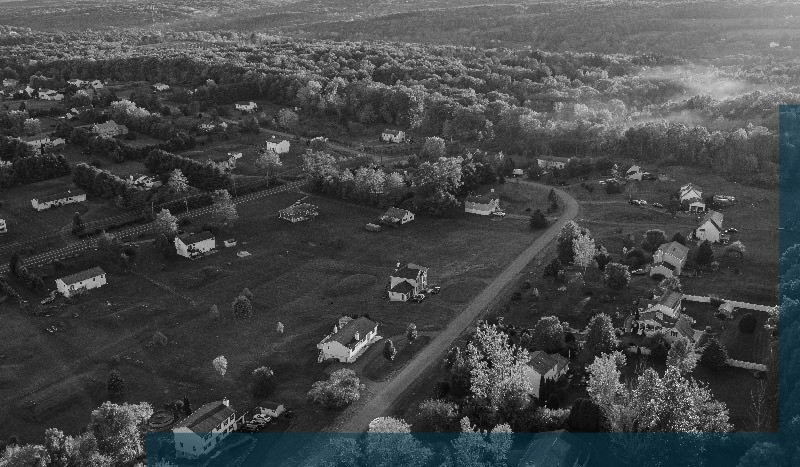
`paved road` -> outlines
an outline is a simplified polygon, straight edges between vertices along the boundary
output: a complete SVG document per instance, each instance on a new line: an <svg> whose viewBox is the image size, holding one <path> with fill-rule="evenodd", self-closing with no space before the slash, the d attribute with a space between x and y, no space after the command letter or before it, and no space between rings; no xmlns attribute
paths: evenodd
<svg viewBox="0 0 800 467"><path fill-rule="evenodd" d="M78 255L84 251L97 247L97 238L89 238L75 242L65 247L51 250L25 258L25 266L35 266L45 264L56 260ZM279 193L302 187L307 181L299 180L276 187L234 198L234 203L238 205L256 200ZM117 238L134 237L149 232L153 226L153 222L137 225L121 229L114 233ZM186 212L174 214L179 218L193 218L209 214L214 210L211 205ZM0 274L8 273L9 268L8 264L1 264L0 269Z"/></svg>
<svg viewBox="0 0 800 467"><path fill-rule="evenodd" d="M366 431L369 422L377 417L385 415L391 411L393 405L410 386L433 365L438 364L456 339L471 328L504 289L508 285L514 281L529 263L539 255L558 235L563 225L576 217L579 211L579 206L576 200L564 191L556 189L556 192L565 208L558 220L526 249L471 302L464 311L454 318L442 332L437 336L404 367L397 375L387 382L377 383L371 388L372 396L366 404L353 407L352 411L345 412L337 423L324 431L330 432L349 433L358 433ZM543 186L529 181L520 181L526 185Z"/></svg>

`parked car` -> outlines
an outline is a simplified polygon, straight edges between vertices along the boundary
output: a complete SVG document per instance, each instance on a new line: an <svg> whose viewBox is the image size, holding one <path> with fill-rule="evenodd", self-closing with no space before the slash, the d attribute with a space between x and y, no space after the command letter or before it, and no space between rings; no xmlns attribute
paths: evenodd
<svg viewBox="0 0 800 467"><path fill-rule="evenodd" d="M729 233L727 234L733 233L737 233L739 232L738 229L734 228L729 228L723 233Z"/></svg>
<svg viewBox="0 0 800 467"><path fill-rule="evenodd" d="M492 215L499 217L505 217L506 213L502 211L494 211L493 210Z"/></svg>
<svg viewBox="0 0 800 467"><path fill-rule="evenodd" d="M439 286L431 286L425 290L426 293L431 294L437 294L441 291L441 287Z"/></svg>
<svg viewBox="0 0 800 467"><path fill-rule="evenodd" d="M664 208L664 205L660 203L656 202L657 203L653 203L652 206L658 208Z"/></svg>
<svg viewBox="0 0 800 467"><path fill-rule="evenodd" d="M421 294L417 294L411 297L410 301L417 303L421 303L426 297L424 294L420 293Z"/></svg>
<svg viewBox="0 0 800 467"><path fill-rule="evenodd" d="M266 424L272 421L272 417L264 414L258 414L254 415L252 420L262 422Z"/></svg>

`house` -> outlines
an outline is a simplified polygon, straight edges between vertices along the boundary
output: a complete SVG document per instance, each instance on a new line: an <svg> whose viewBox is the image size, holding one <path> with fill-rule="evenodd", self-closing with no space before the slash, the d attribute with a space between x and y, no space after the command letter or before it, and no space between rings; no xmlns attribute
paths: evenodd
<svg viewBox="0 0 800 467"><path fill-rule="evenodd" d="M124 135L129 132L128 128L124 125L118 124L113 120L108 121L100 124L95 124L91 126L91 132L96 135L105 138L111 138L120 135Z"/></svg>
<svg viewBox="0 0 800 467"><path fill-rule="evenodd" d="M383 229L380 225L371 223L367 223L365 227L366 230L370 232L379 232Z"/></svg>
<svg viewBox="0 0 800 467"><path fill-rule="evenodd" d="M632 165L626 172L625 177L629 180L636 180L641 181L644 173L639 165Z"/></svg>
<svg viewBox="0 0 800 467"><path fill-rule="evenodd" d="M489 194L479 195L471 195L466 198L464 204L466 213L469 213L481 215L490 215L492 212L500 210L499 205L500 199L493 188Z"/></svg>
<svg viewBox="0 0 800 467"><path fill-rule="evenodd" d="M178 457L193 459L210 453L220 442L237 429L239 424L243 421L244 415L237 417L227 398L222 400L209 403L200 407L179 423L173 429L175 451Z"/></svg>
<svg viewBox="0 0 800 467"><path fill-rule="evenodd" d="M0 218L0 234L5 233L7 233L7 225L5 219Z"/></svg>
<svg viewBox="0 0 800 467"><path fill-rule="evenodd" d="M699 336L700 332L693 329L694 320L686 315L680 315L672 328L667 330L665 334L667 341L671 343L681 337L688 339L691 342L695 342Z"/></svg>
<svg viewBox="0 0 800 467"><path fill-rule="evenodd" d="M96 89L95 90L104 88L104 84L99 80L94 80L88 83L88 85L94 89Z"/></svg>
<svg viewBox="0 0 800 467"><path fill-rule="evenodd" d="M653 256L654 264L650 271L650 277L658 275L665 277L679 276L688 257L689 248L677 242L673 241L668 243L662 244L656 251Z"/></svg>
<svg viewBox="0 0 800 467"><path fill-rule="evenodd" d="M210 231L201 231L199 232L189 233L182 235L176 236L174 242L177 254L187 258L195 258L216 249L215 237Z"/></svg>
<svg viewBox="0 0 800 467"><path fill-rule="evenodd" d="M274 152L280 154L288 153L290 149L290 142L287 140L282 140L278 141L273 135L272 138L266 142L266 149Z"/></svg>
<svg viewBox="0 0 800 467"><path fill-rule="evenodd" d="M548 382L554 382L566 374L569 366L569 360L559 354L551 354L541 351L536 351L531 354L525 370L526 376L531 383L532 390L531 394L538 399L542 391L542 384Z"/></svg>
<svg viewBox="0 0 800 467"><path fill-rule="evenodd" d="M226 248L230 248L233 247L237 245L237 241L234 239L227 239L229 240L224 240L224 242L223 243Z"/></svg>
<svg viewBox="0 0 800 467"><path fill-rule="evenodd" d="M512 176L515 177L523 176L524 174L524 173L523 169L519 168L516 168L512 170Z"/></svg>
<svg viewBox="0 0 800 467"><path fill-rule="evenodd" d="M68 84L76 87L77 88L82 88L86 82L80 79L74 78L67 81Z"/></svg>
<svg viewBox="0 0 800 467"><path fill-rule="evenodd" d="M376 340L378 325L377 323L365 317L360 317L355 319L347 320L346 324L334 326L333 332L320 341L317 345L319 351L318 362L322 362L328 360L335 360L345 363L352 363L359 357L368 346Z"/></svg>
<svg viewBox="0 0 800 467"><path fill-rule="evenodd" d="M168 85L160 82L153 85L152 84L152 88L156 91L160 91L159 92L168 90L171 87Z"/></svg>
<svg viewBox="0 0 800 467"><path fill-rule="evenodd" d="M540 168L548 170L549 169L563 169L566 165L569 162L570 158L559 157L553 156L542 156L537 159L537 163Z"/></svg>
<svg viewBox="0 0 800 467"><path fill-rule="evenodd" d="M67 191L44 196L37 198L33 198L31 201L32 207L38 211L42 211L54 207L86 201L86 193L79 190L67 190Z"/></svg>
<svg viewBox="0 0 800 467"><path fill-rule="evenodd" d="M722 315L727 319L732 319L733 315L734 307L732 303L726 301L721 304L718 309L718 314Z"/></svg>
<svg viewBox="0 0 800 467"><path fill-rule="evenodd" d="M699 241L703 241L707 240L712 243L720 241L722 232L723 214L717 211L709 210L702 219L697 227L694 231L694 237Z"/></svg>
<svg viewBox="0 0 800 467"><path fill-rule="evenodd" d="M285 405L273 402L264 402L261 406L256 408L256 411L261 414L274 418L278 417L286 411Z"/></svg>
<svg viewBox="0 0 800 467"><path fill-rule="evenodd" d="M63 296L68 298L88 290L101 287L106 284L106 273L101 267L94 267L62 278L56 279L56 288Z"/></svg>
<svg viewBox="0 0 800 467"><path fill-rule="evenodd" d="M139 174L134 175L129 175L128 180L132 185L141 188L146 189L150 189L161 185L161 182L157 181L155 177Z"/></svg>
<svg viewBox="0 0 800 467"><path fill-rule="evenodd" d="M582 441L579 437L572 435L562 430L551 432L536 433L516 465L520 467L587 467L591 458L591 454L576 447L570 440L576 443Z"/></svg>
<svg viewBox="0 0 800 467"><path fill-rule="evenodd" d="M692 213L702 213L706 211L706 204L699 200L698 200L691 202L689 205L689 212Z"/></svg>
<svg viewBox="0 0 800 467"><path fill-rule="evenodd" d="M681 187L679 191L679 200L682 204L683 202L690 203L694 201L702 200L702 192L701 188L690 183Z"/></svg>
<svg viewBox="0 0 800 467"><path fill-rule="evenodd" d="M391 207L381 216L380 220L383 222L393 224L399 224L401 225L410 222L414 220L415 216L413 212L395 207Z"/></svg>
<svg viewBox="0 0 800 467"><path fill-rule="evenodd" d="M34 136L22 137L18 139L22 141L27 145L31 147L36 150L41 150L43 147L50 146L54 147L63 145L67 143L64 138L52 138L47 135L36 135Z"/></svg>
<svg viewBox="0 0 800 467"><path fill-rule="evenodd" d="M423 267L412 263L409 263L401 268L399 262L395 270L390 276L390 281L388 295L390 301L406 301L425 290L428 283L428 268Z"/></svg>
<svg viewBox="0 0 800 467"><path fill-rule="evenodd" d="M60 101L64 99L64 95L54 90L41 90L38 95L39 99L49 101Z"/></svg>
<svg viewBox="0 0 800 467"><path fill-rule="evenodd" d="M406 135L404 131L400 130L384 129L381 135L381 141L388 142L397 143L401 143L406 141Z"/></svg>
<svg viewBox="0 0 800 467"><path fill-rule="evenodd" d="M235 109L244 112L249 113L253 112L257 110L257 103L251 101L245 104L238 104L240 103L235 104Z"/></svg>
<svg viewBox="0 0 800 467"><path fill-rule="evenodd" d="M673 319L677 319L680 314L683 296L680 292L670 291L664 294L651 303L647 310L650 311L660 313Z"/></svg>
<svg viewBox="0 0 800 467"><path fill-rule="evenodd" d="M306 203L295 203L295 204L279 211L279 218L286 220L292 223L296 223L302 221L313 220L319 213L318 207L314 205Z"/></svg>

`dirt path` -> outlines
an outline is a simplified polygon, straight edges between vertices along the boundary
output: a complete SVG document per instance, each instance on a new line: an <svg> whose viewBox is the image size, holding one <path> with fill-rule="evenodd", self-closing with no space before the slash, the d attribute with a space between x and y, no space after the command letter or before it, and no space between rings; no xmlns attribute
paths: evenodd
<svg viewBox="0 0 800 467"><path fill-rule="evenodd" d="M441 333L437 336L389 381L375 384L370 388L371 398L364 403L347 410L332 426L327 427L326 432L353 433L364 432L371 420L390 412L394 404L401 396L427 369L441 360L454 341L471 328L474 324L487 310L504 288L513 282L530 262L538 256L557 236L564 224L577 216L579 209L577 201L563 190L555 190L564 206L564 211L555 223L553 224L496 277L493 281L470 302L466 309L453 319ZM522 180L522 183L538 186L543 186L532 182Z"/></svg>

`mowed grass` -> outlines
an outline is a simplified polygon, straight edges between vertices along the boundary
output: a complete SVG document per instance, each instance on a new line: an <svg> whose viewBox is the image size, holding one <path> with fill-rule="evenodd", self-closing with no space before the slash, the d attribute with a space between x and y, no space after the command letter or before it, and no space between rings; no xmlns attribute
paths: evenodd
<svg viewBox="0 0 800 467"><path fill-rule="evenodd" d="M524 221L461 215L451 219L422 218L402 227L373 234L363 228L384 210L313 196L305 200L320 205L320 216L312 222L293 224L277 219L278 210L307 195L300 193L285 193L239 206L240 222L218 239L219 252L195 261L179 258L164 260L149 246L141 246L135 274L126 274L104 259L84 258L75 270L98 261L109 273L109 285L68 303L57 299L52 317L30 317L8 304L0 305L5 325L0 332L0 352L11 360L0 360L0 398L12 402L0 410L0 418L7 420L0 436L19 434L26 439L40 440L43 426L54 426L75 432L87 422L89 412L107 398L104 384L111 368L118 367L129 386L123 400L132 402L147 401L158 407L187 395L195 406L226 396L237 408L246 409L259 403L250 396L249 375L257 366L268 365L276 372L277 387L271 398L298 410L289 428L294 431L318 431L338 414L309 404L304 397L314 381L326 378L332 366L317 363L317 345L343 314L366 314L380 323L379 335L401 342L407 323L416 322L421 335L434 335L523 248L536 238ZM443 291L420 304L389 303L384 289L396 262L414 262L430 267L430 281L442 285ZM254 295L254 317L241 323L230 317L230 303L246 286ZM228 358L228 371L223 377L214 371L210 362L221 354ZM401 367L406 358L368 373L379 379ZM149 345L155 331L163 332L169 340L165 348ZM207 312L212 304L217 304L223 317L215 322ZM66 330L51 334L43 329L52 324L62 324ZM239 246L225 249L220 240L235 237ZM198 219L184 229L197 229L205 221ZM58 273L45 269L48 285ZM381 342L364 357L381 353ZM236 257L239 250L249 251L250 258ZM279 321L285 325L282 335L275 330ZM424 346L424 338L413 346ZM153 283L136 274L146 275Z"/></svg>

